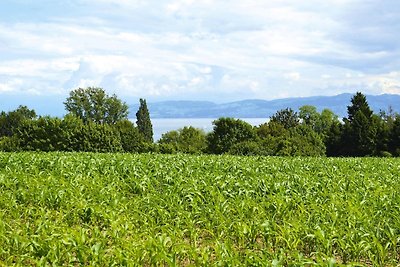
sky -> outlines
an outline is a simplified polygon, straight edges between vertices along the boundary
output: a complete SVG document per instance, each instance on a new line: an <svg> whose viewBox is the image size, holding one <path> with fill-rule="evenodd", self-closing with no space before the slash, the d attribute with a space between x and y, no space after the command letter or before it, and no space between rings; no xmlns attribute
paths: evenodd
<svg viewBox="0 0 400 267"><path fill-rule="evenodd" d="M396 0L269 0L105 0L0 0L0 97L11 96L34 99L55 96L63 98L73 89L90 86L101 87L111 94L116 94L129 102L135 102L141 97L150 101L179 100L207 100L219 103L247 99L272 99L361 92L368 94L400 94L400 2Z"/></svg>

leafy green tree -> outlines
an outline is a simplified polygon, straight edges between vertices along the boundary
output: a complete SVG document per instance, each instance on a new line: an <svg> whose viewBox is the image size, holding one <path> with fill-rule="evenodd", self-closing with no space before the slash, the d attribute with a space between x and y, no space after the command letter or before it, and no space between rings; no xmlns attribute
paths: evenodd
<svg viewBox="0 0 400 267"><path fill-rule="evenodd" d="M302 121L302 124L308 125L315 129L315 128L319 121L320 117L320 115L317 110L315 106L307 105L305 105L299 108L299 117Z"/></svg>
<svg viewBox="0 0 400 267"><path fill-rule="evenodd" d="M24 150L45 151L64 151L67 145L65 142L63 129L61 128L62 120L58 118L54 118L47 116L38 118L37 120L24 121L26 122L20 127L18 135L19 139Z"/></svg>
<svg viewBox="0 0 400 267"><path fill-rule="evenodd" d="M176 149L179 143L180 134L178 130L172 130L163 134L158 142L158 143L163 144L170 144L176 147Z"/></svg>
<svg viewBox="0 0 400 267"><path fill-rule="evenodd" d="M65 151L85 151L85 143L88 142L86 138L87 136L87 124L84 124L83 120L71 114L68 114L63 118L61 126L63 131L63 138L66 144Z"/></svg>
<svg viewBox="0 0 400 267"><path fill-rule="evenodd" d="M119 133L121 139L121 143L122 147L125 152L140 152L142 149L143 144L145 141L143 137L139 132L138 128L134 126L134 125L131 121L127 120L124 120L117 122L114 127L116 128Z"/></svg>
<svg viewBox="0 0 400 267"><path fill-rule="evenodd" d="M296 156L320 156L325 155L325 145L321 135L314 131L313 127L314 123L309 120L307 125L303 120L303 124L286 128L279 122L271 120L267 123L257 127L257 134L260 139L258 142L260 149L259 151L260 155ZM315 122L319 120L315 118Z"/></svg>
<svg viewBox="0 0 400 267"><path fill-rule="evenodd" d="M339 122L335 122L333 123L332 123L324 138L325 142L326 150L326 155L328 156L335 157L340 156L344 154L343 149L344 149L342 140L343 132L343 124L342 126Z"/></svg>
<svg viewBox="0 0 400 267"><path fill-rule="evenodd" d="M281 156L321 156L325 155L326 148L320 135L315 132L310 126L306 125L300 125L290 129L287 135L278 138L273 141L276 143L276 149L274 155Z"/></svg>
<svg viewBox="0 0 400 267"><path fill-rule="evenodd" d="M179 130L180 137L179 148L182 152L187 153L191 153L191 154L204 152L207 146L206 135L204 131L200 129L195 128L191 126L187 127L185 127Z"/></svg>
<svg viewBox="0 0 400 267"><path fill-rule="evenodd" d="M391 156L396 154L396 150L393 150L392 137L393 129L397 114L396 114L390 105L387 111L380 110L379 115L373 115L373 118L377 127L377 131L375 143L376 143L376 155L381 156Z"/></svg>
<svg viewBox="0 0 400 267"><path fill-rule="evenodd" d="M68 114L64 119L45 116L35 120L25 121L19 130L17 135L22 149L26 150L41 151L74 151L97 152L118 152L122 151L121 139L118 131L108 124L100 124L92 122L84 123L81 119Z"/></svg>
<svg viewBox="0 0 400 267"><path fill-rule="evenodd" d="M185 153L194 154L204 152L207 146L206 135L203 130L199 129L190 126L186 127L180 129L176 131L170 131L162 135L161 139L159 141L160 144L169 144L174 147L173 151L177 151ZM167 147L163 148L166 149Z"/></svg>
<svg viewBox="0 0 400 267"><path fill-rule="evenodd" d="M313 129L318 133L321 134L325 138L329 132L332 125L336 124L340 124L339 120L337 115L333 113L330 109L323 109L315 126Z"/></svg>
<svg viewBox="0 0 400 267"><path fill-rule="evenodd" d="M390 131L389 137L390 135L389 143L390 151L393 155L398 156L400 156L400 115L396 115L394 122L393 120L393 125Z"/></svg>
<svg viewBox="0 0 400 267"><path fill-rule="evenodd" d="M144 99L140 99L140 105L138 110L136 114L136 118L137 118L136 124L140 133L142 134L145 140L146 141L152 143L153 141L153 133L152 124L150 118L149 109L148 111L146 100Z"/></svg>
<svg viewBox="0 0 400 267"><path fill-rule="evenodd" d="M324 156L326 153L326 147L320 134L317 133L312 127L305 125L301 125L291 130L291 137L293 142L297 142L299 144L296 151L293 155L306 156Z"/></svg>
<svg viewBox="0 0 400 267"><path fill-rule="evenodd" d="M235 155L246 156L252 156L271 155L267 153L267 152L263 147L262 143L259 141L245 141L233 145L229 151L229 154Z"/></svg>
<svg viewBox="0 0 400 267"><path fill-rule="evenodd" d="M389 106L387 110L388 111L382 110L380 110L379 115L379 116L383 122L384 121L387 124L389 128L392 128L393 124L396 119L396 118L399 114L394 111L392 106Z"/></svg>
<svg viewBox="0 0 400 267"><path fill-rule="evenodd" d="M108 124L99 124L91 122L85 125L85 134L84 151L93 152L122 152L123 150L121 143L121 138L118 131L115 128Z"/></svg>
<svg viewBox="0 0 400 267"><path fill-rule="evenodd" d="M377 128L374 124L373 113L368 104L365 96L362 93L358 92L351 98L351 105L348 106L348 117L344 118L343 145L345 149L344 151L344 155L349 156L360 156L373 155L376 150L376 146L375 139L376 141Z"/></svg>
<svg viewBox="0 0 400 267"><path fill-rule="evenodd" d="M278 122L274 121L270 121L267 123L265 123L255 128L257 133L259 149L259 154L262 155L271 155L269 156L277 155L279 149L278 144L280 144L282 140L288 139L290 129L286 129L283 125ZM248 149L249 151L251 146L250 144Z"/></svg>
<svg viewBox="0 0 400 267"><path fill-rule="evenodd" d="M376 146L376 150L375 155L380 156L387 156L391 154L389 146L390 140L390 135L391 129L393 126L393 122L389 123L382 117L378 115L374 114L372 118L373 124L375 127L374 131L376 131L376 137L374 141Z"/></svg>
<svg viewBox="0 0 400 267"><path fill-rule="evenodd" d="M277 111L271 118L271 121L276 122L282 125L286 129L287 129L298 126L300 121L297 112L289 108L288 108Z"/></svg>
<svg viewBox="0 0 400 267"><path fill-rule="evenodd" d="M0 137L0 151L9 152L14 152L21 151L20 139L15 135L11 136L4 136Z"/></svg>
<svg viewBox="0 0 400 267"><path fill-rule="evenodd" d="M83 120L84 123L92 122L102 124L106 123L109 124L114 124L120 120L127 119L128 113L128 108L127 104L118 99L116 95L108 96L103 88L93 87L86 88L79 88L70 92L70 95L64 103L66 110L71 114Z"/></svg>
<svg viewBox="0 0 400 267"><path fill-rule="evenodd" d="M219 118L213 122L214 126L213 131L207 136L208 144L208 149L210 153L220 154L228 152L232 147L234 145L246 141L251 141L256 139L256 135L255 131L251 125L239 119L229 118Z"/></svg>
<svg viewBox="0 0 400 267"><path fill-rule="evenodd" d="M299 108L299 118L301 119L301 123L304 125L310 126L313 130L319 134L321 134L323 138L325 138L332 124L339 122L338 116L334 114L331 110L327 109L323 109L320 114L317 110L315 106L306 105Z"/></svg>
<svg viewBox="0 0 400 267"><path fill-rule="evenodd" d="M257 127L256 128L256 132L258 136L259 137L263 139L270 137L279 137L284 136L288 133L288 129L286 129L283 125L278 122L274 121L270 121L267 123L265 123Z"/></svg>
<svg viewBox="0 0 400 267"><path fill-rule="evenodd" d="M8 112L9 113L4 112L4 111L0 113L0 137L2 136L6 136L10 137L14 135L17 131L24 121L29 120L35 119L37 116L35 112L35 111L30 109L25 106L19 106L16 110Z"/></svg>

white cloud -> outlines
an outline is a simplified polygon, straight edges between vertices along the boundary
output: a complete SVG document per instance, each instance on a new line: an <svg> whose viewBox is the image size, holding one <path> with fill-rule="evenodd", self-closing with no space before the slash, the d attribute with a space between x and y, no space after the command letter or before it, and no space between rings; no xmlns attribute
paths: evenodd
<svg viewBox="0 0 400 267"><path fill-rule="evenodd" d="M70 2L71 11L64 14L61 10L49 10L48 16L40 20L28 18L20 22L0 20L0 91L32 91L44 94L57 92L65 94L68 90L80 86L100 86L122 95L148 97L157 100L169 98L199 98L213 100L230 100L242 98L275 98L285 96L304 96L316 94L333 94L345 91L355 91L363 88L372 93L398 92L400 62L398 49L400 42L394 35L400 28L399 4L379 3L379 15L373 12L378 6L374 1L346 0L321 2L316 0L304 1L285 0L260 1L256 0L240 1L185 0L163 1L74 0Z"/></svg>
<svg viewBox="0 0 400 267"><path fill-rule="evenodd" d="M5 81L1 83L0 84L0 92L11 92L15 90L15 88L23 84L23 80L21 79L13 79L11 80Z"/></svg>
<svg viewBox="0 0 400 267"><path fill-rule="evenodd" d="M292 73L288 73L284 75L285 78L289 80L296 81L300 80L301 76L300 73L296 72L290 72Z"/></svg>

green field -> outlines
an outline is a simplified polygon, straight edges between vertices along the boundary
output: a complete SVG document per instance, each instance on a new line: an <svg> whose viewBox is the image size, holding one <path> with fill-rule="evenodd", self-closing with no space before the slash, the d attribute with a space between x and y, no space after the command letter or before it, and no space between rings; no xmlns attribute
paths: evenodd
<svg viewBox="0 0 400 267"><path fill-rule="evenodd" d="M0 265L40 266L44 265L101 266L207 266L211 265L232 266L299 266L306 265L329 266L354 265L397 266L400 262L400 159L365 158L361 159L248 157L216 156L101 154L79 153L0 153Z"/></svg>

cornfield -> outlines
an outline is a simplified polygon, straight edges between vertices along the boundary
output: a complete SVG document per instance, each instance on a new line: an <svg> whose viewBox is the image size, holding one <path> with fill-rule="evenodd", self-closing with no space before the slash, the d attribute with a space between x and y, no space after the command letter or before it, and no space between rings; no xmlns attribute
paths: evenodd
<svg viewBox="0 0 400 267"><path fill-rule="evenodd" d="M303 158L167 155L143 154L31 153L0 153L0 265L33 266L268 266L394 266L400 265L400 159L356 158Z"/></svg>

